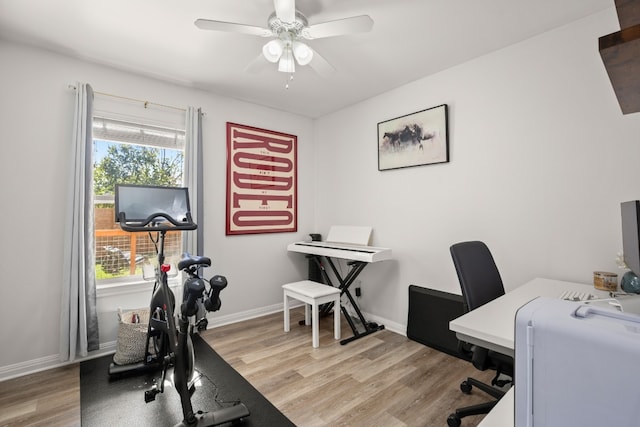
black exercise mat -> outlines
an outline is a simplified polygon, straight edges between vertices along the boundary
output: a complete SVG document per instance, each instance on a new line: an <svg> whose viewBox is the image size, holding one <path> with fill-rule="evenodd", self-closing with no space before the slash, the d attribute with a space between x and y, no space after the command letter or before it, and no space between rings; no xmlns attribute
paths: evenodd
<svg viewBox="0 0 640 427"><path fill-rule="evenodd" d="M112 361L112 355L102 357L82 362L80 366L81 420L83 427L150 426L172 426L182 421L182 412L179 395L173 387L165 387L164 393L158 394L154 402L144 403L144 391L153 386L154 373L122 377L110 380L107 369ZM195 369L203 375L201 382L191 399L194 411L208 412L232 405L236 401L241 401L250 410L250 416L244 419L242 426L295 426L292 422L287 418L211 348L202 338L196 335L193 339L195 355Z"/></svg>

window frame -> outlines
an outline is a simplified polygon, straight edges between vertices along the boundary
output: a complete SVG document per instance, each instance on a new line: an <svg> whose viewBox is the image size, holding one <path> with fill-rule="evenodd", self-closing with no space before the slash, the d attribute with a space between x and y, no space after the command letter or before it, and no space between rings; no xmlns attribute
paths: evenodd
<svg viewBox="0 0 640 427"><path fill-rule="evenodd" d="M182 151L182 172L184 178L185 161L185 146L186 130L184 124L180 127L174 124L160 123L152 120L117 116L94 110L93 121L92 149L95 150L96 141L106 141L107 143L136 145L160 150L164 149ZM129 275L104 279L96 279L96 287L102 295L119 294L129 292L138 292L147 288L152 289L155 279L144 279L143 275ZM169 275L169 286L174 289L181 285L181 276L177 270L177 260L171 264L175 275ZM114 198L113 194L101 199L95 194L94 182L93 179L91 183L94 196L94 209L100 204L113 204ZM94 239L94 250L98 251L99 246L97 233L104 229L97 229L97 222L93 233ZM173 256L178 256L182 251L183 240L181 234L178 238L180 249ZM152 265L157 264L157 258L149 259ZM94 171L98 164L95 158L92 166ZM96 267L100 258L96 255ZM121 228L111 228L116 231ZM113 217L115 224L115 213Z"/></svg>

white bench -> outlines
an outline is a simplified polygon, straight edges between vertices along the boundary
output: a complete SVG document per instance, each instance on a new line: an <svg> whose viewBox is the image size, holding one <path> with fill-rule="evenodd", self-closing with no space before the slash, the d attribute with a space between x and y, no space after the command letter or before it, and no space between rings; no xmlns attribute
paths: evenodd
<svg viewBox="0 0 640 427"><path fill-rule="evenodd" d="M312 331L312 344L314 348L319 347L319 333L318 329L319 317L319 305L334 302L334 339L340 340L340 289L334 287L309 280L304 280L283 285L284 295L284 331L289 332L290 326L289 297L305 303L305 324L309 326L309 305L312 309L312 317L311 321Z"/></svg>

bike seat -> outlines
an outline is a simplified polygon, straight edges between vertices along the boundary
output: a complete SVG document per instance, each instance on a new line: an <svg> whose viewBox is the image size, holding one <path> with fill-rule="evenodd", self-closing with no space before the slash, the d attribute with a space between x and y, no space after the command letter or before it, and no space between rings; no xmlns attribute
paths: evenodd
<svg viewBox="0 0 640 427"><path fill-rule="evenodd" d="M185 254L178 264L178 270L183 270L194 265L211 266L211 260L209 257L199 256L194 256L187 254Z"/></svg>

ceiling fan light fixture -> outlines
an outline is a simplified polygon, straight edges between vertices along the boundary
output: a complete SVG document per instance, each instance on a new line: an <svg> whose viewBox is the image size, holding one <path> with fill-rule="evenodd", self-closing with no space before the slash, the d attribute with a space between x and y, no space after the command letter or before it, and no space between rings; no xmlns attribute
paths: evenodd
<svg viewBox="0 0 640 427"><path fill-rule="evenodd" d="M196 19L195 26L204 30L231 32L274 38L262 46L262 54L258 55L245 70L254 72L268 63L277 64L279 72L287 72L292 78L295 71L296 61L299 66L308 66L323 77L328 77L336 70L321 55L301 40L325 38L367 32L373 28L373 20L367 15L356 16L317 23L309 25L307 18L300 12L296 10L296 0L273 0L275 9L267 19L267 28L246 24L206 19Z"/></svg>
<svg viewBox="0 0 640 427"><path fill-rule="evenodd" d="M278 71L288 73L295 73L295 63L292 51L290 46L286 46L280 58L278 65Z"/></svg>
<svg viewBox="0 0 640 427"><path fill-rule="evenodd" d="M313 58L313 50L305 44L301 42L293 41L293 54L297 62L302 66L309 64Z"/></svg>
<svg viewBox="0 0 640 427"><path fill-rule="evenodd" d="M264 56L269 62L276 63L281 57L283 53L284 48L284 44L280 39L275 39L270 41L264 45L262 51Z"/></svg>

